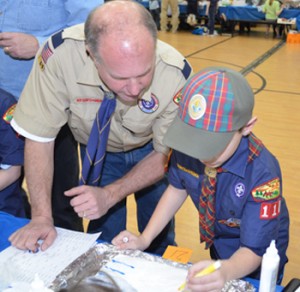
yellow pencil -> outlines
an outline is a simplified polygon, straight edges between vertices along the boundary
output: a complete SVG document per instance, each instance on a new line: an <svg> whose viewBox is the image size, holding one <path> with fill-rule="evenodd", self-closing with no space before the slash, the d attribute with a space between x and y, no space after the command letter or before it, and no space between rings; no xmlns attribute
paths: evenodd
<svg viewBox="0 0 300 292"><path fill-rule="evenodd" d="M221 262L222 261L218 260L216 261L202 270L198 272L195 276L196 277L200 277L212 273L221 267ZM185 281L178 289L178 291L183 291L185 289L186 283Z"/></svg>

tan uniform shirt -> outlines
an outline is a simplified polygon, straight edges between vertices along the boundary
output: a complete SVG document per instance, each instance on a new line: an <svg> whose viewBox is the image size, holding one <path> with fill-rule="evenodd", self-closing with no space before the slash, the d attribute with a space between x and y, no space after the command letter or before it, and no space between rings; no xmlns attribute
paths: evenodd
<svg viewBox="0 0 300 292"><path fill-rule="evenodd" d="M86 144L97 112L105 93L100 88L109 91L100 79L93 61L86 53L84 39L83 25L78 25L64 30L61 39L57 41L57 37L52 37L38 53L32 70L15 112L14 119L15 129L23 129L20 133L32 139L28 134L45 138L55 138L61 127L67 122L76 140L81 143ZM169 149L162 142L163 136L176 114L178 107L173 98L186 82L186 77L183 72L190 72L189 65L181 54L173 48L165 43L158 41L157 48L156 68L151 86L136 105L128 106L118 99L115 113L112 120L107 149L109 151L116 152L127 151L144 145L152 139L155 151L167 154Z"/></svg>

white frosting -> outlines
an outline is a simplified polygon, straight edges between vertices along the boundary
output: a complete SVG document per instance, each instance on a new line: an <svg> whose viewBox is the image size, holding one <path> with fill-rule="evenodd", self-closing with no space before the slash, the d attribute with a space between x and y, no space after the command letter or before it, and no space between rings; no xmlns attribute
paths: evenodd
<svg viewBox="0 0 300 292"><path fill-rule="evenodd" d="M178 289L186 279L187 274L187 270L171 266L167 264L149 261L145 259L127 256L125 255L117 255L101 269L109 274L117 283L123 291L130 292L128 291L149 292L158 291L171 292L178 291ZM131 285L131 289L127 288ZM126 283L128 287L125 287Z"/></svg>

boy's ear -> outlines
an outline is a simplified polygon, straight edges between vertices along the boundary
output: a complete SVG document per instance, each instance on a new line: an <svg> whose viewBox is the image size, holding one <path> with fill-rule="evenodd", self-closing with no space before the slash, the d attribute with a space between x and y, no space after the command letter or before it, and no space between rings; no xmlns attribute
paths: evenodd
<svg viewBox="0 0 300 292"><path fill-rule="evenodd" d="M249 135L252 131L253 128L257 121L257 117L252 117L250 121L249 119L249 122L243 127L242 131L242 135L245 136Z"/></svg>

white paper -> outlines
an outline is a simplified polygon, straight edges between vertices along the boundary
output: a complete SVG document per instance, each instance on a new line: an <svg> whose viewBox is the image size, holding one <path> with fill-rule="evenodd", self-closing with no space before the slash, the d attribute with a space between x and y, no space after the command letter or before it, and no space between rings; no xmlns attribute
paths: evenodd
<svg viewBox="0 0 300 292"><path fill-rule="evenodd" d="M68 265L94 245L101 233L92 234L88 234L81 232L72 231L60 228L56 228L58 236L52 245L45 251L39 251L36 253L32 253L28 251L23 251L11 246L0 253L0 287L15 282L22 282L31 283L34 279L36 272L47 287L55 280L56 276L64 270Z"/></svg>
<svg viewBox="0 0 300 292"><path fill-rule="evenodd" d="M158 291L171 292L178 291L178 288L186 281L187 271L188 270L162 263L149 261L145 259L138 258L125 255L117 255L101 269L110 275L120 287L122 291L128 291L149 292ZM122 286L124 281L132 287L132 289L125 288Z"/></svg>

